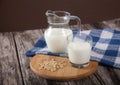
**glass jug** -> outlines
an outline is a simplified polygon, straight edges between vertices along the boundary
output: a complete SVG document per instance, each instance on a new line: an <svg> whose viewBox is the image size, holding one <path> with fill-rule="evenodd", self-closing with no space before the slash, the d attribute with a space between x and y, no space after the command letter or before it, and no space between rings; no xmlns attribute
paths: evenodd
<svg viewBox="0 0 120 85"><path fill-rule="evenodd" d="M46 14L49 25L47 30L46 30L44 34L47 46L49 50L50 51L54 53L63 53L67 52L67 47L69 43L70 42L71 42L73 38L73 34L71 29L70 28L69 23L71 19L74 20L76 20L78 28L80 28L80 23L81 25L80 18L76 16L71 16L69 12L63 11L53 11L49 10L45 12L47 13Z"/></svg>

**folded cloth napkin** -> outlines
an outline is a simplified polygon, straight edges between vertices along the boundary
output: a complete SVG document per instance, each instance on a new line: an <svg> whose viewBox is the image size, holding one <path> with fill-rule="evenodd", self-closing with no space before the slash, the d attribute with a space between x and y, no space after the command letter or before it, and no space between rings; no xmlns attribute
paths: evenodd
<svg viewBox="0 0 120 85"><path fill-rule="evenodd" d="M91 60L94 60L100 62L102 64L107 65L113 67L120 68L120 31L115 30L111 28L103 28L105 29L100 29L83 31L80 33L91 35L92 37L93 42L92 44L93 48L92 46ZM36 43L33 48L33 49L27 51L26 54L28 56L34 56L36 54L45 54L57 56L67 56L67 53L59 54L53 53L48 50L44 37L43 35ZM73 35L76 35L77 33L77 31L75 30L73 30Z"/></svg>

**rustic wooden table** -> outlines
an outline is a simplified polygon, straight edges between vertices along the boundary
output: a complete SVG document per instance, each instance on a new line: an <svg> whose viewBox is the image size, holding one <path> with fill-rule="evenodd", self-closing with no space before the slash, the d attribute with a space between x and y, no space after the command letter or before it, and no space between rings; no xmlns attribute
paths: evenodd
<svg viewBox="0 0 120 85"><path fill-rule="evenodd" d="M40 29L36 30L30 30L15 32L10 32L0 33L0 85L116 85L120 84L120 69L117 69L101 65L100 64L97 70L94 74L90 76L80 80L68 81L54 81L45 79L37 75L32 72L29 65L30 61L31 58L27 57L26 58L25 52L29 49L31 49L36 41L43 35L44 29ZM90 24L86 24L82 26L85 29L93 29L107 27L112 27L116 29L120 29L120 21L107 21L109 22L104 21L100 23Z"/></svg>

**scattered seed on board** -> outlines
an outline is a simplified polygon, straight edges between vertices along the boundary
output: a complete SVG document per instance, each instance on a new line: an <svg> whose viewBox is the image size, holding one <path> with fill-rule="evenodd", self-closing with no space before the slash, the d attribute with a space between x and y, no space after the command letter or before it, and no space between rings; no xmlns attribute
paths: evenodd
<svg viewBox="0 0 120 85"><path fill-rule="evenodd" d="M56 61L56 60L52 58L53 59L47 60L48 59L44 60L45 61L41 63L37 63L39 64L39 70L47 70L53 72L58 70L59 69L63 68L65 65L66 67L66 65L65 61Z"/></svg>

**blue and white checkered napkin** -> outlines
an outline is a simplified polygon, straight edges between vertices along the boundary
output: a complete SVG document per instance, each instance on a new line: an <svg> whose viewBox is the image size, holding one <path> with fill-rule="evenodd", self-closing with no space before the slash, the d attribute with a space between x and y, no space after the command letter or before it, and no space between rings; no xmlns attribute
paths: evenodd
<svg viewBox="0 0 120 85"><path fill-rule="evenodd" d="M105 65L113 67L120 68L120 31L115 30L111 28L107 28L103 29L95 30L82 31L83 35L84 33L92 36L93 42L92 52L91 56L91 60L95 60ZM26 55L29 56L34 56L36 54L40 54L38 53L51 55L58 56L67 56L67 54L61 54L51 53L47 48L47 46L43 35L37 42L34 46L34 48L26 52ZM73 31L73 35L75 35L77 32L78 31Z"/></svg>

